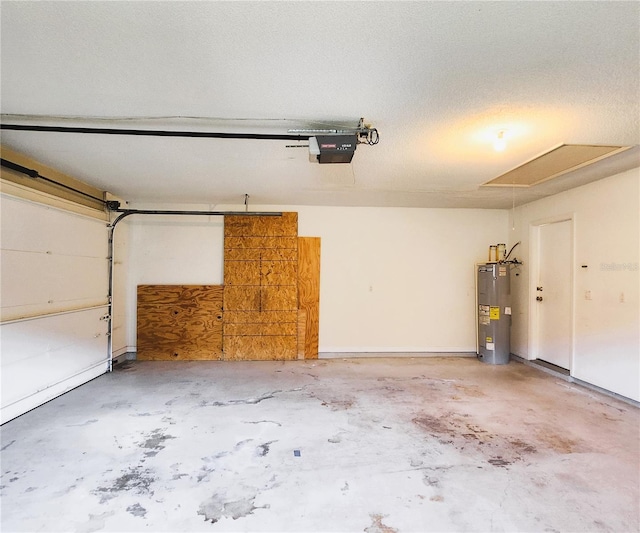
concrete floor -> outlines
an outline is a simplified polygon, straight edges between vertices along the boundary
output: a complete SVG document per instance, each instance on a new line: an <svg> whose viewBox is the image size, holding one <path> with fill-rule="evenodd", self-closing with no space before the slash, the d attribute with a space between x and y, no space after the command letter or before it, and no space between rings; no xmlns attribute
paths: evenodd
<svg viewBox="0 0 640 533"><path fill-rule="evenodd" d="M482 364L471 358L390 358L280 362L228 363L132 362L2 426L1 531L279 531L305 532L328 531L379 533L443 531L638 532L640 525L639 408L515 362L502 367Z"/></svg>

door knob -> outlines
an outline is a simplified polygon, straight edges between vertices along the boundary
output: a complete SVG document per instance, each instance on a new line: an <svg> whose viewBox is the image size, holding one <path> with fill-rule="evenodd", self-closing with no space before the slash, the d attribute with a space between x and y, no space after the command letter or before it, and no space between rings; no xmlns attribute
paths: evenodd
<svg viewBox="0 0 640 533"><path fill-rule="evenodd" d="M540 296L539 296L535 298L537 299L535 300L539 301L543 301L543 298Z"/></svg>

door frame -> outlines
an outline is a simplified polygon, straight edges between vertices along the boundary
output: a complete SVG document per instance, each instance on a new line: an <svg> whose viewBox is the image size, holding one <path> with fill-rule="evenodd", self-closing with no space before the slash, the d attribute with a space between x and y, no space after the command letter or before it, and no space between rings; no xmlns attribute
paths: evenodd
<svg viewBox="0 0 640 533"><path fill-rule="evenodd" d="M532 221L529 226L530 252L529 305L528 346L529 360L539 359L539 307L536 301L536 289L539 279L541 252L540 227L561 222L570 222L570 256L571 260L570 271L570 333L571 337L570 342L571 349L569 374L572 375L575 367L575 267L576 261L575 254L576 216L573 212Z"/></svg>

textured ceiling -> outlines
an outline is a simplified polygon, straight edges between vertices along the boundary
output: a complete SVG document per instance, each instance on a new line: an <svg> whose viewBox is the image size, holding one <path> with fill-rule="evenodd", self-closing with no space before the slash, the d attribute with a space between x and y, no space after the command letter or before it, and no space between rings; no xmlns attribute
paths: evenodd
<svg viewBox="0 0 640 533"><path fill-rule="evenodd" d="M17 2L1 1L2 123L169 129L224 132L286 133L290 129L356 126L360 117L380 131L379 145L358 147L351 165L310 164L306 148L288 148L288 141L163 138L1 131L3 144L130 201L157 202L241 203L246 192L254 204L287 204L507 208L637 166L640 156L640 2ZM632 145L633 149L530 189L486 189L480 185L562 143ZM507 149L497 153L491 145L500 130L504 130Z"/></svg>

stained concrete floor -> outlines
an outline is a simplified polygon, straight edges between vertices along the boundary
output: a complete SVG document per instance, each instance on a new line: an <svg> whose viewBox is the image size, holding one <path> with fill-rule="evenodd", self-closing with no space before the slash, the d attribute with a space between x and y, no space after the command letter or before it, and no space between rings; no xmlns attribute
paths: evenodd
<svg viewBox="0 0 640 533"><path fill-rule="evenodd" d="M639 408L565 381L523 364L489 366L468 358L380 358L286 362L192 363L133 362L2 426L1 531L202 531L355 532L378 533L444 531L637 532L639 528Z"/></svg>

